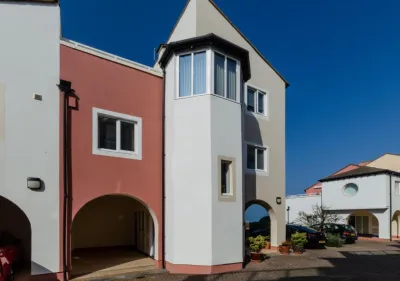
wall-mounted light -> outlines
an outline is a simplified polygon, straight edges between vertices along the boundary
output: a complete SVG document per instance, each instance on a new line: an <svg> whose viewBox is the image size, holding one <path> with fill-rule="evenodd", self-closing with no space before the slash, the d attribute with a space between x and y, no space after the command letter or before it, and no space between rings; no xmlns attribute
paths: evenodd
<svg viewBox="0 0 400 281"><path fill-rule="evenodd" d="M276 202L279 206L282 202L282 201L281 197L276 197Z"/></svg>
<svg viewBox="0 0 400 281"><path fill-rule="evenodd" d="M27 179L27 187L32 190L36 190L41 188L41 180L40 178L36 178L30 177L28 178Z"/></svg>
<svg viewBox="0 0 400 281"><path fill-rule="evenodd" d="M287 209L287 211L290 211L290 206L288 206Z"/></svg>

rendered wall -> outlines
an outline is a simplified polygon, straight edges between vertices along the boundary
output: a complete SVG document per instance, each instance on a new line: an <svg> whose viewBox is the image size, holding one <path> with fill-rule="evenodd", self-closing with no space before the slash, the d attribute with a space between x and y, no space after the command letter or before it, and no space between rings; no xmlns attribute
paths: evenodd
<svg viewBox="0 0 400 281"><path fill-rule="evenodd" d="M299 212L304 212L308 214L312 214L313 212L313 207L316 206L321 206L321 196L317 195L292 195L294 196L290 196L286 197L286 208L290 207L289 214L287 212L286 217L286 222L298 224L299 222L298 223Z"/></svg>
<svg viewBox="0 0 400 281"><path fill-rule="evenodd" d="M0 195L8 199L21 208L29 219L32 230L32 274L41 274L60 271L59 171L59 110L60 94L57 87L60 77L59 72L60 66L59 62L60 12L58 5L51 4L0 2L0 36L1 40L0 65ZM44 184L43 190L38 191L32 191L27 188L27 177L40 177ZM33 99L34 94L41 95L42 100Z"/></svg>

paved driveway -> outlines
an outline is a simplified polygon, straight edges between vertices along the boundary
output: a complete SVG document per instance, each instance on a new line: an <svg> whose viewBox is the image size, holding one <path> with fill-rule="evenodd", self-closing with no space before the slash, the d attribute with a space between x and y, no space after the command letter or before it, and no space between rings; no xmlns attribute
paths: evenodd
<svg viewBox="0 0 400 281"><path fill-rule="evenodd" d="M293 255L285 256L278 254L271 255L270 258L259 264L250 264L241 272L208 276L194 276L162 274L139 278L115 279L115 281L119 280L166 281L250 281L279 280L303 281L336 280L358 280L362 281L379 280L400 280L400 243L395 243L368 241L357 241L356 244L346 245L341 248L331 248L319 250L309 250L304 254L300 256Z"/></svg>

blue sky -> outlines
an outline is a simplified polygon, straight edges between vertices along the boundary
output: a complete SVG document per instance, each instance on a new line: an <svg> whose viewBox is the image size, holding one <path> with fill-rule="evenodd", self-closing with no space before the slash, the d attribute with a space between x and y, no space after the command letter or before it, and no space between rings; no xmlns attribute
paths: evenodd
<svg viewBox="0 0 400 281"><path fill-rule="evenodd" d="M287 91L286 102L286 168L287 194L302 193L307 186L348 164L376 158L385 152L400 153L400 132L396 121L400 119L399 67L400 63L400 18L398 14L400 7L400 0L377 1L373 0L267 0L215 0L218 4L239 29L246 35L291 84ZM121 0L117 1L97 0L61 0L63 36L67 38L149 65L153 65L153 48L166 41L187 0L166 1L162 0L142 1ZM248 216L252 221L263 214L256 208Z"/></svg>

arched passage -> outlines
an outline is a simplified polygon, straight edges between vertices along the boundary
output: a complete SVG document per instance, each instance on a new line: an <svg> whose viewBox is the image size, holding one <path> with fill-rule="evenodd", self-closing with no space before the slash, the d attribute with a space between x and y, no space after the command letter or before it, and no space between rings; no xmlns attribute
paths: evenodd
<svg viewBox="0 0 400 281"><path fill-rule="evenodd" d="M246 222L249 223L250 229L246 233L245 237L246 241L248 237L260 235L266 236L270 236L271 245L278 246L277 229L277 221L275 213L269 204L264 201L260 200L254 200L246 203L244 217ZM266 212L261 212L263 208Z"/></svg>
<svg viewBox="0 0 400 281"><path fill-rule="evenodd" d="M31 260L31 225L29 220L25 213L15 204L9 200L1 196L0 197L0 214L2 214L2 218L0 224L0 247L7 245L11 243L16 243L17 249L21 254L18 259L21 262L16 265L20 265L24 267L24 271L30 272ZM22 268L17 267L18 270Z"/></svg>
<svg viewBox="0 0 400 281"><path fill-rule="evenodd" d="M399 238L400 236L400 210L396 210L398 211L395 211L392 217L392 237L397 238Z"/></svg>
<svg viewBox="0 0 400 281"><path fill-rule="evenodd" d="M368 211L363 210L359 210L352 213L348 216L347 220L348 224L352 225L356 230L359 236L374 237L379 237L379 221L377 217L375 215Z"/></svg>
<svg viewBox="0 0 400 281"><path fill-rule="evenodd" d="M83 206L74 217L71 230L72 276L93 274L98 271L113 271L118 270L118 273L128 272L139 266L154 267L155 263L153 259L158 256L158 223L153 211L149 209L141 202L135 198L123 195L107 195L94 199Z"/></svg>

